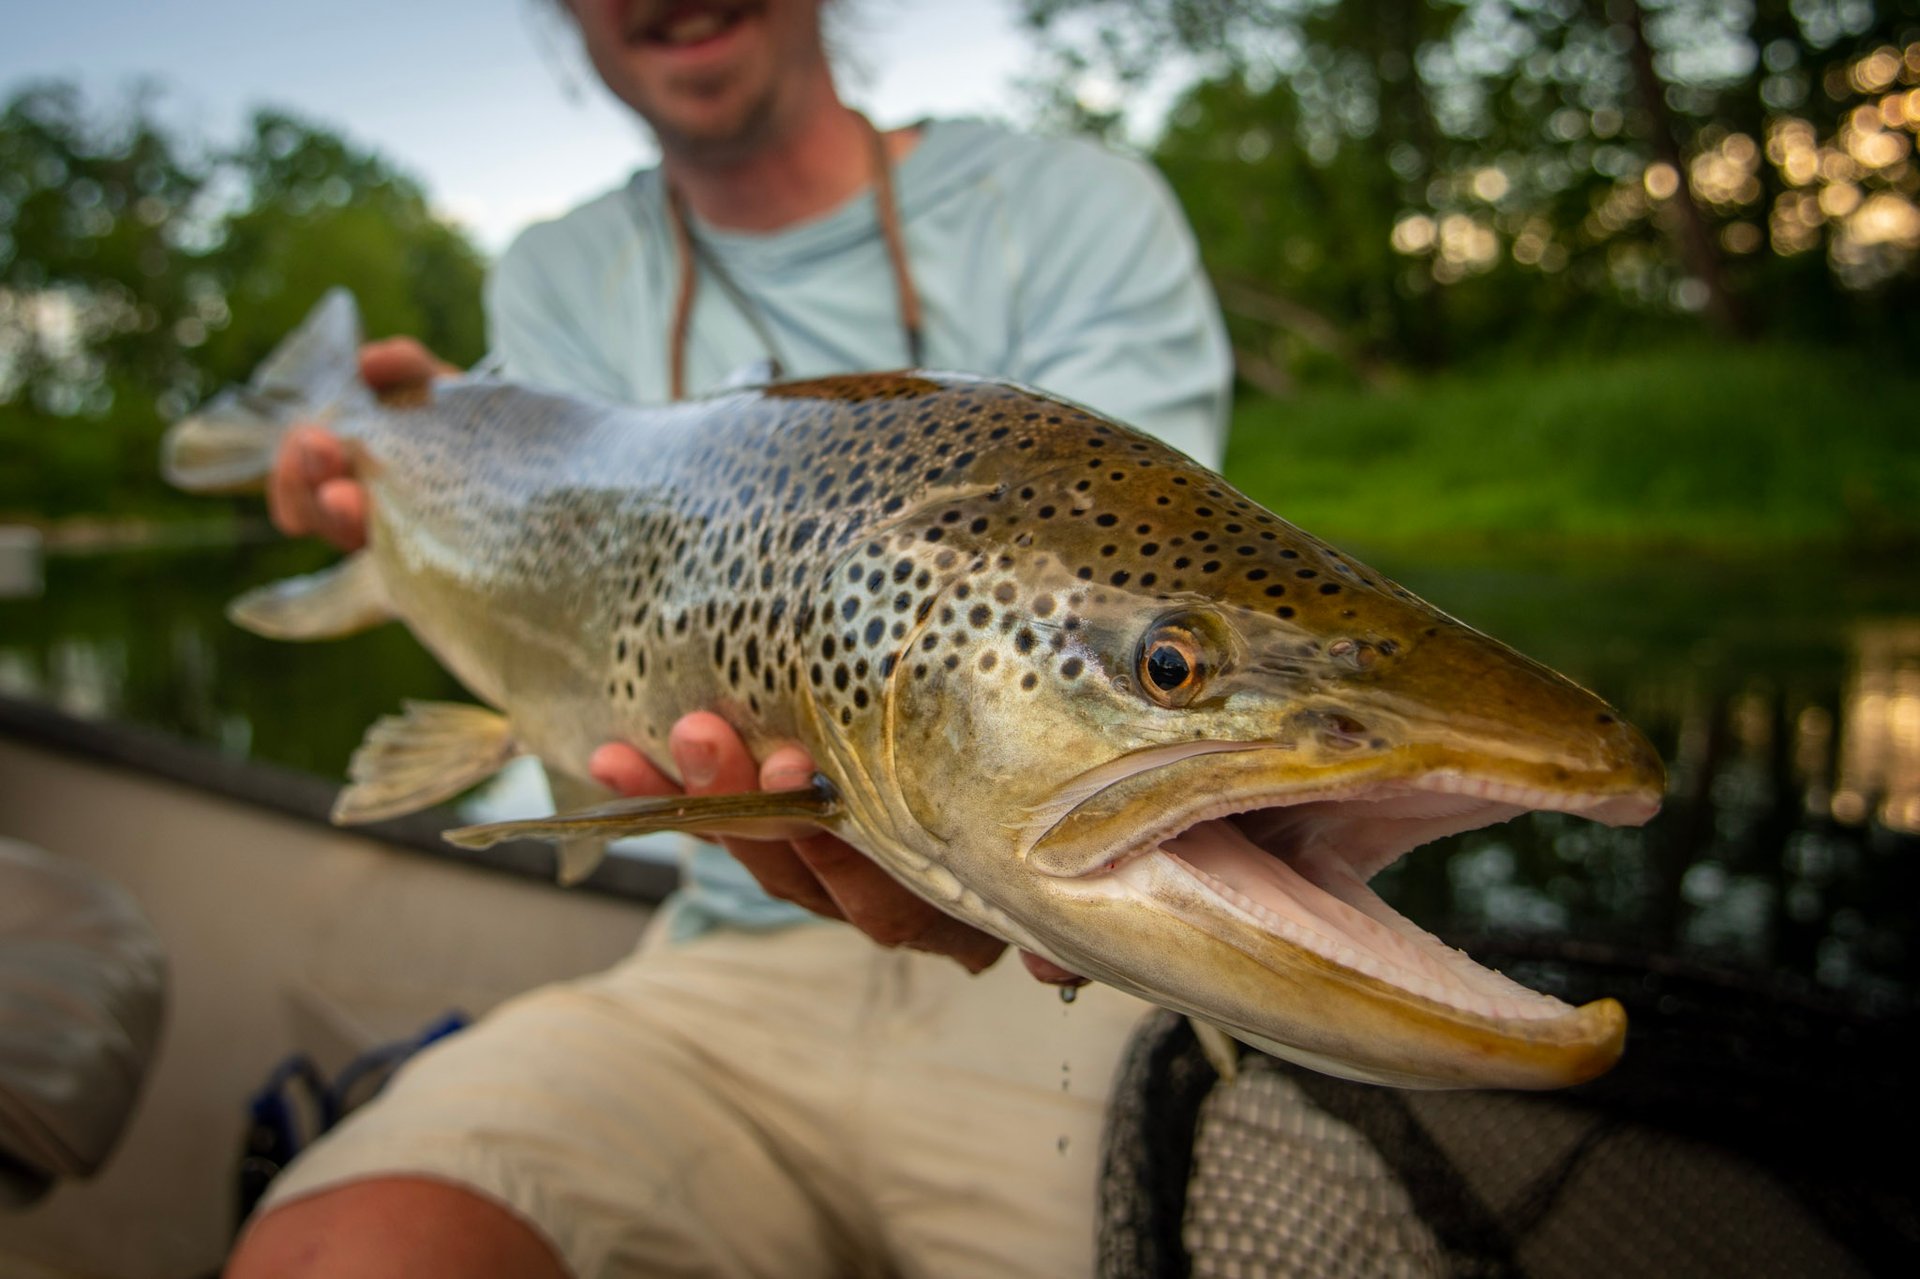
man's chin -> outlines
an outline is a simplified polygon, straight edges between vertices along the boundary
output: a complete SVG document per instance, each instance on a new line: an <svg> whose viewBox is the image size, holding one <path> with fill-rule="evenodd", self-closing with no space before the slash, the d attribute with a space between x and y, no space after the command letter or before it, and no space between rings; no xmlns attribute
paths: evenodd
<svg viewBox="0 0 1920 1279"><path fill-rule="evenodd" d="M732 95L716 95L713 99L680 101L656 112L644 112L664 153L671 158L714 164L734 163L747 158L771 139L772 104L765 98L753 99Z"/></svg>

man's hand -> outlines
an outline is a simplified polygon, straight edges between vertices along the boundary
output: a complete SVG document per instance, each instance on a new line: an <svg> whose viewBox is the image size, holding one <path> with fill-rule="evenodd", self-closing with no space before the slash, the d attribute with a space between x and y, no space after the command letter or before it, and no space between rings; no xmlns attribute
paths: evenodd
<svg viewBox="0 0 1920 1279"><path fill-rule="evenodd" d="M857 850L829 833L796 831L788 841L721 840L728 851L748 869L766 892L827 917L847 921L884 947L904 946L950 957L973 973L982 971L998 959L1006 944L922 901ZM797 745L776 749L757 768L738 734L718 715L699 711L682 718L670 733L669 748L691 795L723 794L754 790L792 790L807 787L815 771L811 759ZM655 796L682 791L628 744L609 744L596 751L589 766L595 779L626 796ZM1058 984L1078 984L1083 980L1036 956L1025 956L1035 978Z"/></svg>
<svg viewBox="0 0 1920 1279"><path fill-rule="evenodd" d="M290 536L318 535L346 552L359 549L366 541L367 500L364 489L352 473L350 459L340 439L318 426L300 425L291 429L284 438L268 481L267 494L270 516L277 529ZM398 337L365 344L358 353L362 378L375 392L388 393L424 384L434 378L459 372L412 338Z"/></svg>

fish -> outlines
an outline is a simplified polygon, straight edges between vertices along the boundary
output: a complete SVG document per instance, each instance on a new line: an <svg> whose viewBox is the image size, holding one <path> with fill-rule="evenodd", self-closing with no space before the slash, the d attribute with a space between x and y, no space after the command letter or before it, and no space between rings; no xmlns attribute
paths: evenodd
<svg viewBox="0 0 1920 1279"><path fill-rule="evenodd" d="M478 704L415 703L373 725L354 757L333 820L357 824L428 808L531 753L548 769L562 814L450 830L464 848L525 836L554 843L562 880L579 879L611 838L660 830L766 837L801 823L833 831L930 903L1002 939L1284 1058L1339 1076L1411 1088L1555 1088L1597 1077L1621 1056L1626 1016L1611 998L1574 1007L1473 962L1387 905L1368 882L1420 844L1538 810L1638 825L1659 809L1664 769L1649 741L1597 696L1440 611L1380 573L1288 523L1184 455L1111 419L1045 392L992 378L918 370L790 380L656 408L597 402L485 376L455 376L384 403L357 378L358 321L351 297L334 291L242 386L172 427L161 449L165 475L189 491L231 491L260 483L288 423L318 421L342 437L369 495L368 545L331 569L242 594L229 615L260 635L315 640L398 619L466 686ZM733 796L611 799L588 781L588 756L605 741L629 741L671 777L668 731L681 715L717 710L757 753L798 742L819 770L805 789Z"/></svg>

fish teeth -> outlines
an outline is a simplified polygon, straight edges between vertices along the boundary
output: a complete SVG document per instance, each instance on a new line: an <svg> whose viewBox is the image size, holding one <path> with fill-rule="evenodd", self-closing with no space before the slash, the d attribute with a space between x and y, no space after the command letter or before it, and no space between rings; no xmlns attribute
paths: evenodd
<svg viewBox="0 0 1920 1279"><path fill-rule="evenodd" d="M1536 787L1530 787L1451 772L1437 772L1416 779L1412 784L1418 789L1434 793L1452 794L1518 806L1525 809L1579 812L1597 806L1603 797L1589 795L1573 796Z"/></svg>
<svg viewBox="0 0 1920 1279"><path fill-rule="evenodd" d="M1276 912L1209 873L1168 854L1165 859L1202 884L1209 893L1289 943L1300 946L1340 966L1447 1007L1498 1020L1536 1020L1558 1016L1567 1010L1561 1001L1530 990L1477 963L1463 951L1450 951L1479 970L1510 984L1524 998L1493 996L1447 983L1385 955L1357 947ZM1409 947L1406 963L1434 958Z"/></svg>

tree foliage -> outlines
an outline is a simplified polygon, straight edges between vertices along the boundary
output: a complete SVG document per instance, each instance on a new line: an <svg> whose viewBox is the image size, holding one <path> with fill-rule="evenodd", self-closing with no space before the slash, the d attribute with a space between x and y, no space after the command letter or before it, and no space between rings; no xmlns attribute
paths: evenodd
<svg viewBox="0 0 1920 1279"><path fill-rule="evenodd" d="M116 111L96 111L68 84L25 89L0 109L0 456L0 516L137 515L181 508L156 479L156 446L166 423L218 386L241 379L329 286L344 285L357 293L370 333L411 332L456 363L481 354L480 257L459 231L434 216L419 185L373 153L308 122L274 110L257 113L240 145L223 150L184 136L161 122L152 92L141 93Z"/></svg>
<svg viewBox="0 0 1920 1279"><path fill-rule="evenodd" d="M1086 127L1114 131L1132 94L1175 91L1175 104L1152 149L1193 217L1229 313L1244 373L1273 390L1328 372L1364 379L1386 370L1648 340L1703 326L1730 337L1810 337L1910 351L1920 335L1920 194L1920 3L1903 0L1372 0L1022 0L1051 57L1050 108Z"/></svg>

